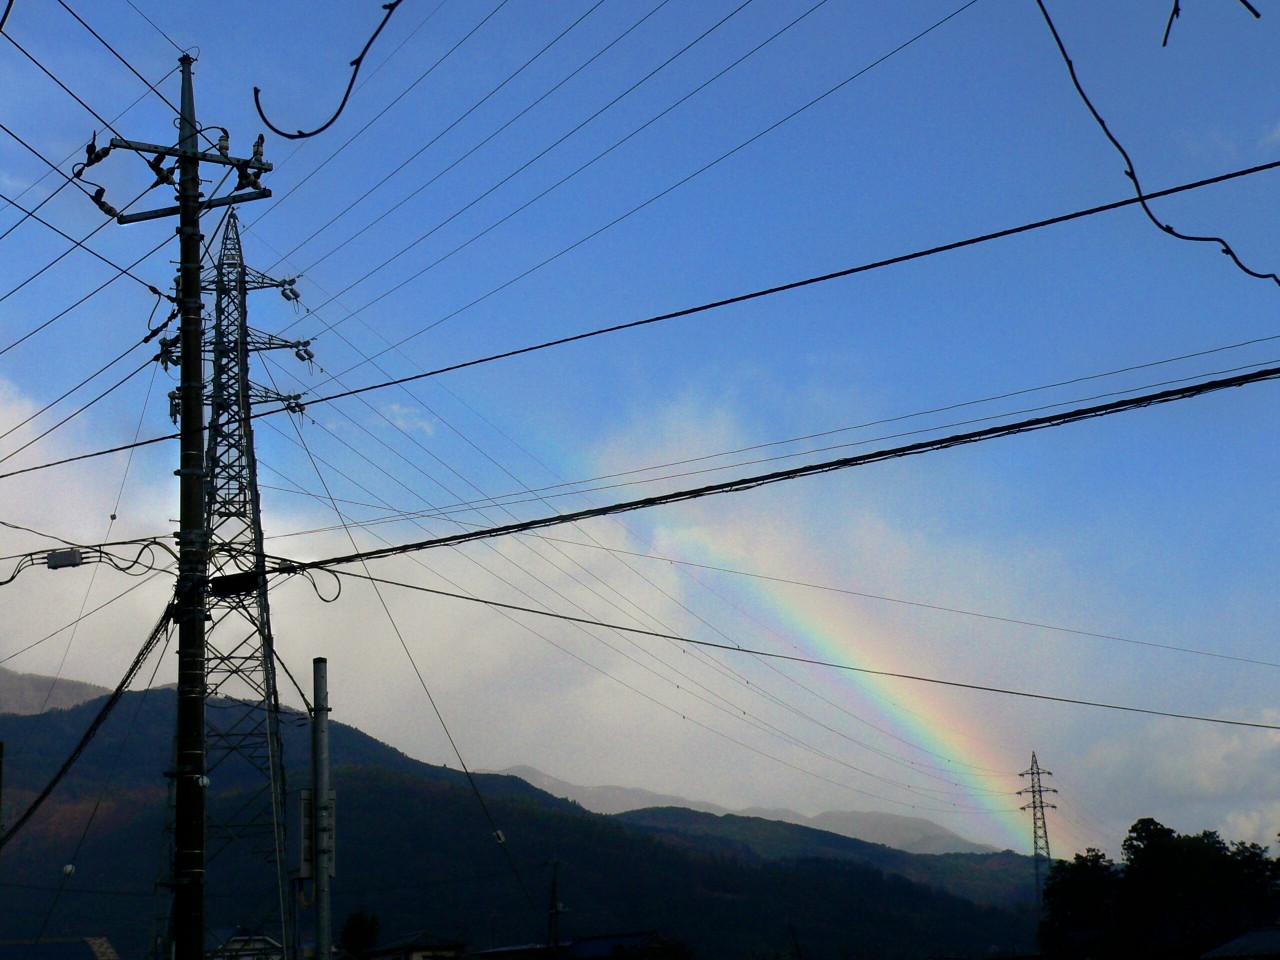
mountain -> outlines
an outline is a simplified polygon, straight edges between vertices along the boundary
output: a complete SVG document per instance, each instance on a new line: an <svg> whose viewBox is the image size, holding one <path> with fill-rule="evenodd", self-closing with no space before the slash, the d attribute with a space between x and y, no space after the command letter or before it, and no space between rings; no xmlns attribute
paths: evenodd
<svg viewBox="0 0 1280 960"><path fill-rule="evenodd" d="M1029 870L1027 857L998 866L979 856L921 857L800 826L681 810L604 817L509 774L475 774L481 806L465 773L419 762L347 725L331 723L334 786L338 794L338 859L334 911L337 921L358 909L377 915L385 936L426 929L480 946L542 940L551 861L560 862L558 899L570 909L560 920L564 937L655 928L709 960L791 952L790 929L812 960L837 960L844 955L989 955L992 946L1031 948L1034 919L1030 908L987 896L983 906L954 893L988 871L1013 878ZM175 693L164 689L126 694L52 798L0 855L0 922L7 938L30 937L43 923L47 936L107 935L127 959L141 956L165 902L154 884L165 862L166 769L171 753ZM0 715L0 737L7 745L3 818L12 824L92 722L103 700L35 715ZM211 927L229 927L245 910L242 879L263 868L234 849L215 865L208 908ZM294 715L282 724L291 782L305 781L307 725ZM237 805L251 788L228 771L211 774L210 805ZM224 715L217 700L210 702L210 717Z"/></svg>
<svg viewBox="0 0 1280 960"><path fill-rule="evenodd" d="M980 903L996 905L1025 904L1033 904L1033 862L1011 851L921 855L807 826L758 817L727 814L716 815L682 808L651 808L614 815L620 821L667 843L713 855L731 857L747 862L792 861L821 859L864 864Z"/></svg>
<svg viewBox="0 0 1280 960"><path fill-rule="evenodd" d="M616 786L579 786L557 779L529 766L514 766L500 772L516 776L553 795L569 799L596 813L617 814L650 808L678 807L711 814L735 814L784 822L823 830L849 838L882 844L912 853L925 854L970 853L996 853L996 848L970 841L940 825L923 818L876 812L840 811L822 813L814 817L807 817L792 810L753 808L735 811L720 806L673 795L660 794L641 789Z"/></svg>
<svg viewBox="0 0 1280 960"><path fill-rule="evenodd" d="M503 769L500 773L516 776L552 795L568 799L593 812L604 814L618 814L633 810L656 807L681 807L716 814L732 812L726 808L673 795L661 794L642 789L617 786L580 786L558 779L529 766L519 765Z"/></svg>
<svg viewBox="0 0 1280 960"><path fill-rule="evenodd" d="M28 715L51 709L65 709L108 694L110 690L93 684L32 674L19 673L0 667L0 713Z"/></svg>

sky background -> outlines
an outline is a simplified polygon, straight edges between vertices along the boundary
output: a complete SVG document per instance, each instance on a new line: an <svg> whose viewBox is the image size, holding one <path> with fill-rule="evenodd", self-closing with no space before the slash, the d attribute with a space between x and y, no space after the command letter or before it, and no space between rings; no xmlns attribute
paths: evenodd
<svg viewBox="0 0 1280 960"><path fill-rule="evenodd" d="M273 198L240 209L245 259L260 271L299 279L300 307L264 290L249 301L255 327L313 343L314 367L279 351L255 369L258 381L316 397L932 247L1132 196L1124 162L1082 103L1035 2L946 3L404 0L372 47L344 113L319 137L265 141ZM1239 271L1215 244L1177 241L1132 207L732 306L261 419L256 427L268 552L309 560L794 466L1276 363L1278 286ZM1276 385L1262 384L1119 416L607 519L369 564L374 577L703 640L873 669L1156 710L1277 724ZM278 653L297 678L326 655L334 715L425 761L458 764L422 687L429 688L466 764L478 770L528 764L569 782L643 787L737 808L868 809L928 817L976 841L1031 852L1031 821L1016 793L1034 750L1058 791L1048 825L1054 855L1118 845L1136 818L1268 844L1280 829L1280 740L1274 732L1040 701L724 653L385 586L345 578L338 601L294 577L271 594ZM144 285L172 290L173 220L117 226L18 138L66 173L105 118L127 138L172 144L174 112L56 0L16 0L0 51L0 295L0 520L83 543L171 534L177 509L174 442L22 474L11 471L172 432L166 395L177 383L138 341L169 312ZM1049 4L1083 85L1150 192L1275 160L1280 147L1279 8L1220 0L1188 3L1162 48L1169 2ZM231 153L245 155L261 130L251 91L278 128L311 130L330 117L381 10L378 4L67 2L118 54L176 104L178 47L196 47L197 117L231 132ZM165 604L170 575L136 579L101 566L26 572L1 591L0 664L114 686ZM1222 235L1255 272L1275 271L1280 173L1266 172L1154 202L1155 213L1184 232ZM123 208L152 181L143 162L119 150L85 174ZM50 538L0 527L0 556L49 548ZM137 276L135 282L22 212L47 199L37 216ZM26 449L17 449L136 370L123 385ZM132 353L30 422L14 428L133 346ZM158 659L156 683L174 679L173 653ZM128 209L172 203L161 187ZM85 102L61 90L22 49ZM203 224L216 247L217 210Z"/></svg>

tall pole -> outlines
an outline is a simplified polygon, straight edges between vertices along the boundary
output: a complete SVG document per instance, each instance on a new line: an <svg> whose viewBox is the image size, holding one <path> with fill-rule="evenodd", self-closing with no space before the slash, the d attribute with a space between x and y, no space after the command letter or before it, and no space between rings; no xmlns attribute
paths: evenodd
<svg viewBox="0 0 1280 960"><path fill-rule="evenodd" d="M205 691L207 550L205 521L203 331L200 266L201 256L199 159L190 55L180 59L182 77L178 153L179 258L180 364L180 528L178 532L179 571L173 616L178 625L178 666L175 789L175 842L173 868L172 934L175 960L203 960L205 853Z"/></svg>
<svg viewBox="0 0 1280 960"><path fill-rule="evenodd" d="M173 895L169 930L173 960L204 960L206 848L205 833L207 772L205 711L207 642L208 530L205 506L205 417L200 217L205 209L269 197L271 191L262 189L256 174L272 170L261 158L261 137L251 158L235 158L226 151L226 133L214 152L200 152L192 80L193 58L185 54L180 58L181 94L177 145L171 146L113 138L111 146L154 156L148 162L157 177L155 186L173 181L161 158L176 159L178 206L121 215L104 203L99 206L121 225L178 215L179 259L178 287L175 298L180 317L179 466L178 575L171 617L178 627L178 667L175 766L169 773L174 785L174 847L171 868ZM213 199L201 198L200 161L234 167L241 175L231 195ZM162 340L162 355L174 345Z"/></svg>
<svg viewBox="0 0 1280 960"><path fill-rule="evenodd" d="M316 960L329 960L332 950L331 884L330 879L333 863L334 824L331 798L328 723L327 662L326 658L315 658L313 662L313 693L314 703L312 757L313 789L314 863L314 893L316 908Z"/></svg>

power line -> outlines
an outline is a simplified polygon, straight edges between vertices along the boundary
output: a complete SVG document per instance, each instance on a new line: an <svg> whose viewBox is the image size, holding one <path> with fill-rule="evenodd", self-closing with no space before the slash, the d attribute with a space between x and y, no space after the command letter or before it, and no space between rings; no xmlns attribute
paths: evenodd
<svg viewBox="0 0 1280 960"><path fill-rule="evenodd" d="M53 467L95 458L120 452L128 451L149 445L179 438L179 433L172 433L88 453L64 458L54 461L10 471L0 475L0 480Z"/></svg>
<svg viewBox="0 0 1280 960"><path fill-rule="evenodd" d="M603 4L606 0L597 1L560 33L482 98L474 103L396 167L317 229L286 253L281 255L276 262L269 270L273 269L291 256L325 230L382 186L479 108L543 55ZM308 271L336 251L332 251L323 258L312 263L306 270ZM401 205L410 198L405 198L397 206ZM487 142L495 133L482 142ZM465 155L469 156L477 147ZM438 178L439 174L428 183ZM499 130L506 128L506 124ZM261 216L256 223L261 221Z"/></svg>
<svg viewBox="0 0 1280 960"><path fill-rule="evenodd" d="M74 248L79 248L114 269L121 275L127 276L157 296L164 296L155 286L133 274L129 268L121 267L108 258L89 247L82 241L73 237L43 218L19 204L4 194L0 194L0 199L54 232L72 244ZM7 293L0 300L12 295L63 257L65 253L51 263ZM93 233L102 228L100 225ZM104 222L111 223L111 219Z"/></svg>
<svg viewBox="0 0 1280 960"><path fill-rule="evenodd" d="M370 391L425 379L487 363L510 358L605 335L693 315L932 256L1068 222L1138 204L1145 200L1169 196L1278 168L1280 159L1259 165L1149 193L1087 208L1016 226L785 283L637 320L596 329L441 367L429 371L307 400L310 406ZM437 321L442 322L480 302L482 297ZM280 410L259 411L255 416L271 415Z"/></svg>
<svg viewBox="0 0 1280 960"><path fill-rule="evenodd" d="M262 213L249 227L253 227L296 191L384 115L428 76L504 7L509 0L502 0L488 14L415 80L411 83L314 169L266 208Z"/></svg>
<svg viewBox="0 0 1280 960"><path fill-rule="evenodd" d="M674 565L691 567L736 576L913 607L917 608L1062 633L1089 638L1107 640L1168 651L1279 669L1280 662L1271 661L1213 652L1189 647L1166 644L1040 622L890 596L749 571L735 568L585 543L569 540L557 540L556 542L643 558Z"/></svg>
<svg viewBox="0 0 1280 960"><path fill-rule="evenodd" d="M931 256L1134 205L1146 200L1168 196L1279 168L1280 160L1269 162L1169 188L1084 209L1021 225L859 265L670 312L502 352L437 368L417 374L355 388L308 400L310 406L433 377L443 374L601 336L700 313ZM126 445L109 448L1 474L0 481L19 474L97 457L175 438L177 434L169 434ZM253 413L254 418L286 412L282 407Z"/></svg>
<svg viewBox="0 0 1280 960"><path fill-rule="evenodd" d="M144 76L104 38L91 26L84 20L63 0L55 0L102 45L176 115L180 115L181 111L153 84ZM211 146L215 142L202 130L198 130L197 134L205 139Z"/></svg>
<svg viewBox="0 0 1280 960"><path fill-rule="evenodd" d="M84 379L24 419L12 425L0 433L0 440L5 439L99 376L141 346L149 342L168 326L169 321L167 320L158 327L152 329L137 343L132 345ZM135 434L135 442L139 437L141 423ZM157 354L152 360L160 359ZM156 307L161 302L158 298ZM156 310L153 308L152 318Z"/></svg>
<svg viewBox="0 0 1280 960"><path fill-rule="evenodd" d="M395 343L393 346L398 347L433 328L458 315L530 275L591 240L711 169L836 92L845 86L944 24L978 1L969 0L967 3L898 46L785 116L736 146L639 204L549 257L539 262L472 301ZM672 105L663 110L605 150L525 203L458 247L424 267L369 302L339 322L343 322L400 289L464 248L533 204L603 157L711 83L806 17L826 0L821 1L807 10L780 30ZM447 220L421 237L347 287L342 292L350 289L401 255L449 221ZM544 151L520 168L478 199L482 199L512 176L548 151ZM449 218L450 220L467 208L464 207ZM722 23L738 12L739 6ZM581 127L581 125L565 136L567 137ZM694 43L699 42L703 37L699 37ZM561 138L553 147L566 138ZM600 114L598 113L583 124Z"/></svg>
<svg viewBox="0 0 1280 960"><path fill-rule="evenodd" d="M1037 0L1037 4L1050 31L1077 93L1101 130L1125 162L1125 174L1131 181L1138 196L1142 197L1142 190L1135 166L1128 152L1110 129L1084 90L1080 82L1073 63L1043 1ZM1145 200L1141 204L1141 208L1151 222L1164 233L1181 240L1217 244L1221 249L1241 271L1256 279L1269 280L1280 286L1280 275L1256 271L1245 264L1226 240L1216 236L1187 234L1177 230L1168 223L1158 219ZM1178 11L1175 2L1174 17ZM1257 11L1249 7L1257 17ZM1167 28L1165 38L1167 42L1168 32Z"/></svg>
<svg viewBox="0 0 1280 960"><path fill-rule="evenodd" d="M377 583L371 581L375 594L420 685L488 823L492 835L498 842L530 909L534 909L534 904L520 872L471 771L466 762L435 698L431 692L400 628ZM330 500L332 508L341 522L346 527L345 517L332 499L327 482L308 446L296 421L291 420L299 443L306 454L316 475ZM356 548L356 541L350 529L346 528L346 535L352 546Z"/></svg>
<svg viewBox="0 0 1280 960"><path fill-rule="evenodd" d="M747 7L753 0L744 1L709 28L597 110L487 189L411 242L332 296L315 310L321 309L392 263L490 195L587 126L695 46L700 43ZM605 156L734 67L827 1L820 0L817 4L745 55L724 68L711 78L554 184L474 237L465 246L501 224ZM438 263L462 249L461 245L453 251L389 290L338 322L344 322L392 293ZM348 240L311 265L313 267L339 250ZM424 187L452 168L459 160L428 182Z"/></svg>
<svg viewBox="0 0 1280 960"><path fill-rule="evenodd" d="M1203 382L1163 391L886 449L644 498L406 544L396 547L310 561L279 560L275 572L297 573L315 569L328 569L342 564L397 555L420 550L525 532L588 519L691 500L712 495L749 490L779 482L1015 435L1199 396L1204 394L1280 378L1280 367L1272 367L1227 378Z"/></svg>
<svg viewBox="0 0 1280 960"><path fill-rule="evenodd" d="M431 594L562 620L593 625L718 650L868 675L906 680L1003 695L1169 718L1280 732L1280 725L1188 714L1032 692L855 666L848 664L744 647L740 645L706 641L634 627L612 624L486 599L345 571L333 571L339 575L359 579L370 579L379 583Z"/></svg>
<svg viewBox="0 0 1280 960"><path fill-rule="evenodd" d="M457 514L474 512L496 506L506 507L535 501L547 502L549 498L564 498L724 471L730 469L811 456L815 454L947 430L1055 409L1069 403L1081 404L1194 381L1196 377L1221 376L1261 367L1267 363L1254 363L1104 393L924 427L802 450L671 473L605 483L601 481L652 473L657 470L731 456L739 453L797 442L806 439L907 420L1016 395L1054 388L1063 384L1052 384L985 399L961 402L938 408L890 417L803 437L767 442L729 451L705 455L535 488L485 497L479 500L459 501L425 510L403 510L384 505L389 512L360 522L365 527L395 523L414 517L454 518ZM332 527L295 531L277 537L325 533ZM1097 374L1062 383L1085 381L1112 374ZM1159 365L1154 362L1127 369Z"/></svg>
<svg viewBox="0 0 1280 960"><path fill-rule="evenodd" d="M675 681L677 689L681 689L710 708L720 711L733 720L747 723L759 732L782 740L788 745L798 747L825 759L859 773L885 782L890 785L911 792L921 792L946 795L947 791L940 791L936 788L921 786L915 786L891 779L853 765L839 758L831 755L807 743L799 737L782 729L753 713L749 713L738 704L688 673L679 669L657 657L657 655L640 647L620 633L620 637L657 660L662 666L676 674L681 680ZM703 665L708 666L724 678L740 684L748 691L765 698L768 702L824 729L891 762L901 765L929 778L942 781L952 786L964 786L959 783L921 769L922 766L929 767L933 765L923 764L902 758L853 737L822 722L809 714L787 702L779 696L767 690L758 683L753 683L733 669L726 670L726 666L711 659L703 660ZM320 424L316 424L323 430L339 442L346 446L376 469L378 469L411 493L414 489L364 455ZM650 673L662 682L673 682L650 666L605 641L591 637L598 642L603 642L612 650L642 669ZM587 610L527 568L521 567L522 571L531 576L540 584L550 590L561 599L571 604L585 614ZM621 612L622 607L585 584L570 572L559 568L581 585L586 586L594 594ZM855 719L894 739L902 740L892 735L835 704L825 701ZM328 485L322 480L325 490L324 496L316 495L318 500L327 501L332 507L336 502ZM529 593L492 571L486 571L494 574L503 583L532 599ZM339 511L339 519L349 538L354 524L347 520ZM891 803L900 803L906 806L919 806L915 803L908 803L888 797L872 794L868 794ZM701 622L727 640L728 636L704 619L697 617ZM370 493L359 481L338 471L344 478ZM605 671L605 675L638 693L641 692ZM563 652L568 652L545 636L533 631L535 635L555 646ZM651 613L645 614L664 629L671 629ZM323 462L305 446L302 447L313 462ZM369 433L368 429L348 415L352 424L364 432ZM797 683L794 679L772 667L768 667L790 682ZM721 736L728 736L714 727L704 725L709 731ZM706 696L691 692L688 683L705 692ZM515 560L499 552L500 557L514 564ZM426 565L419 559L414 556L413 561L426 569ZM728 737L734 744L742 745L741 741ZM407 463L422 472L421 469L405 458ZM623 598L636 607L636 604L620 594ZM955 770L943 771L955 776ZM473 558L468 558L474 563L483 567ZM530 629L526 625L515 622L526 629ZM441 576L438 570L434 570L436 576ZM302 445L300 437L295 443ZM801 684L806 692L813 693ZM493 551L492 544L485 544ZM977 788L969 788L970 793ZM379 537L386 544L385 538ZM403 455L393 450L395 452L403 458ZM698 616L690 610L691 615ZM550 559L539 556L540 559ZM579 631L584 627L578 626ZM607 582L602 581L607 586Z"/></svg>
<svg viewBox="0 0 1280 960"><path fill-rule="evenodd" d="M400 4L403 0L392 0L382 5L386 13L357 57L351 63L352 71L350 79L340 103L330 118L319 127L309 132L298 131L291 135L273 125L266 117L260 103L260 88L255 86L253 90L254 102L260 118L271 131L289 140L305 139L317 135L330 127L343 112L354 87L364 58Z"/></svg>
<svg viewBox="0 0 1280 960"><path fill-rule="evenodd" d="M153 363L155 358L149 358L122 378L76 409L59 421L8 453L0 457L0 463L6 462L19 453L29 448L93 406L127 383ZM85 380L73 390L89 381ZM89 380L99 375L95 373ZM136 348L130 348L130 352Z"/></svg>
<svg viewBox="0 0 1280 960"><path fill-rule="evenodd" d="M124 0L128 5L175 49L180 54L187 52L173 40L172 37L161 28L136 5L133 0Z"/></svg>
<svg viewBox="0 0 1280 960"><path fill-rule="evenodd" d="M164 612L112 693L102 705L88 728L51 780L30 804L26 810L0 838L0 852L29 821L61 782L118 703L136 675L162 638L166 635L173 611L171 606L167 606Z"/></svg>

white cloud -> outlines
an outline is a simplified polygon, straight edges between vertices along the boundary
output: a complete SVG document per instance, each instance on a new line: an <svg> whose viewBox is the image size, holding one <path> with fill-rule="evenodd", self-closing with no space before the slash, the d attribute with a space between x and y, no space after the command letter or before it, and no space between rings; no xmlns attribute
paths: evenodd
<svg viewBox="0 0 1280 960"><path fill-rule="evenodd" d="M393 424L400 429L407 431L419 431L428 435L435 434L435 419L421 408L409 406L397 403L389 403L380 407L380 412Z"/></svg>

